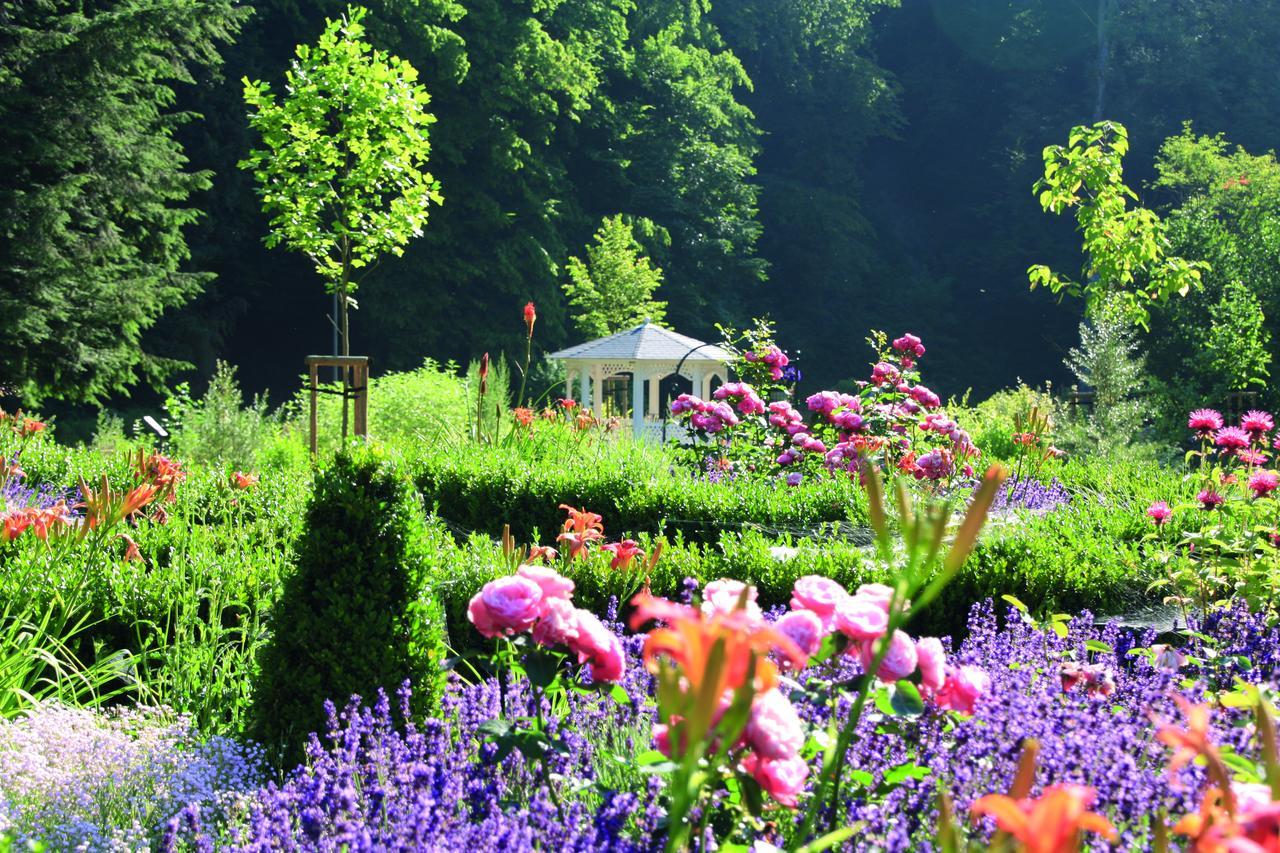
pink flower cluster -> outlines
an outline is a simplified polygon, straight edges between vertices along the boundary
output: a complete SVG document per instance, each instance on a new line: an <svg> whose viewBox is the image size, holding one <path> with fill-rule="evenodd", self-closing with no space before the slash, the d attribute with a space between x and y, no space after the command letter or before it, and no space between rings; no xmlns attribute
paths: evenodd
<svg viewBox="0 0 1280 853"><path fill-rule="evenodd" d="M790 638L806 654L813 654L827 635L838 632L850 640L848 653L857 656L865 668L874 662L877 641L887 634L893 590L881 584L864 585L851 595L837 582L822 576L810 575L798 579L794 585L790 611L779 619L775 627ZM981 699L991 692L991 678L978 666L949 664L941 641L931 636L914 640L904 631L896 630L889 639L888 649L875 675L884 682L895 682L918 674L922 694L940 708L973 714Z"/></svg>
<svg viewBox="0 0 1280 853"><path fill-rule="evenodd" d="M742 382L734 382L721 385L712 395L714 400L721 401L726 401L733 405L744 415L756 415L765 413L765 404L751 386Z"/></svg>
<svg viewBox="0 0 1280 853"><path fill-rule="evenodd" d="M710 434L718 433L727 428L735 426L741 421L729 403L722 401L707 402L692 394L681 394L671 404L670 408L673 415L688 414L690 426Z"/></svg>
<svg viewBox="0 0 1280 853"><path fill-rule="evenodd" d="M802 413L797 410L787 401L776 401L768 405L769 414L768 419L769 424L791 435L807 430Z"/></svg>
<svg viewBox="0 0 1280 853"><path fill-rule="evenodd" d="M748 351L743 356L748 362L761 363L768 366L771 378L775 381L781 380L783 376L783 369L789 365L789 357L775 345L770 345L759 353Z"/></svg>
<svg viewBox="0 0 1280 853"><path fill-rule="evenodd" d="M468 619L483 636L492 638L530 632L534 641L543 646L564 646L577 656L579 664L591 663L593 680L600 682L617 682L625 672L625 658L620 639L589 611L573 607L571 600L574 583L549 567L522 564L515 574L490 581L471 600L468 607Z"/></svg>

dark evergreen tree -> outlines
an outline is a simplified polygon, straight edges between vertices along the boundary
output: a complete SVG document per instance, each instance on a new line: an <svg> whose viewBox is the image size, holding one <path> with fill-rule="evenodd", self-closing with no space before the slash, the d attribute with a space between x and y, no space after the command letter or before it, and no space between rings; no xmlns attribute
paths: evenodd
<svg viewBox="0 0 1280 853"><path fill-rule="evenodd" d="M143 350L143 334L166 311L191 300L210 276L184 269L189 253L183 230L200 215L189 202L193 193L209 186L209 173L191 170L173 131L194 115L174 109L175 89L218 63L217 45L233 37L248 13L228 0L20 0L0 6L0 337L0 375L29 402L48 397L93 402L145 379L156 382L172 371L176 363Z"/></svg>

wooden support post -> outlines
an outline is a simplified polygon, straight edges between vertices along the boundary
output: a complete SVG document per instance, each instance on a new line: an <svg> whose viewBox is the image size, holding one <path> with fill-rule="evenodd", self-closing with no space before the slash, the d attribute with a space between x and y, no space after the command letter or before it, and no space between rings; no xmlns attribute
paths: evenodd
<svg viewBox="0 0 1280 853"><path fill-rule="evenodd" d="M349 428L355 436L366 437L368 433L367 407L369 380L369 358L364 356L308 356L305 361L308 368L310 392L310 445L312 456L318 453L318 395L322 392L318 383L318 370L323 367L337 368L341 376L341 391L324 389L322 393L338 393L342 400L342 436L345 441Z"/></svg>
<svg viewBox="0 0 1280 853"><path fill-rule="evenodd" d="M309 364L310 390L310 451L313 457L317 454L318 446L317 442L318 372L318 366L314 364Z"/></svg>

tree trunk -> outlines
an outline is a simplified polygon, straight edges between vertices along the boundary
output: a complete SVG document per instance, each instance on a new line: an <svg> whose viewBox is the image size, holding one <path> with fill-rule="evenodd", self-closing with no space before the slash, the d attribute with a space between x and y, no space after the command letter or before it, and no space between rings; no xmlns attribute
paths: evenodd
<svg viewBox="0 0 1280 853"><path fill-rule="evenodd" d="M1106 76L1109 48L1107 28L1110 4L1110 0L1098 0L1098 6L1096 26L1097 34L1097 55L1095 71L1096 78L1095 87L1094 121L1098 122L1103 120L1105 100Z"/></svg>

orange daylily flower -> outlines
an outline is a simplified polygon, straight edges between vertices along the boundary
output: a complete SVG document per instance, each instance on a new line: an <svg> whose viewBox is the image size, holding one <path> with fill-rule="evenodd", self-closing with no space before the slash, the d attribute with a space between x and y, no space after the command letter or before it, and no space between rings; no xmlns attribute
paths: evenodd
<svg viewBox="0 0 1280 853"><path fill-rule="evenodd" d="M546 563L553 562L558 556L558 551L552 546L530 545L526 562L540 561Z"/></svg>
<svg viewBox="0 0 1280 853"><path fill-rule="evenodd" d="M44 431L46 427L45 422L30 418L25 418L15 428L20 437L26 438Z"/></svg>
<svg viewBox="0 0 1280 853"><path fill-rule="evenodd" d="M603 533L596 529L588 529L580 532L568 531L558 534L557 541L567 543L569 560L574 559L585 554L591 543L603 539Z"/></svg>
<svg viewBox="0 0 1280 853"><path fill-rule="evenodd" d="M560 504L559 508L566 511L568 516L561 529L565 532L583 533L589 530L603 531L602 516L584 509L576 509L566 504Z"/></svg>
<svg viewBox="0 0 1280 853"><path fill-rule="evenodd" d="M258 484L259 480L258 475L244 473L236 470L231 476L232 485L236 488L241 489L247 489Z"/></svg>
<svg viewBox="0 0 1280 853"><path fill-rule="evenodd" d="M121 510L122 517L127 518L144 507L153 500L158 491L158 486L151 484L145 484L136 487L127 493L124 497Z"/></svg>
<svg viewBox="0 0 1280 853"><path fill-rule="evenodd" d="M1229 812L1234 812L1234 799L1229 792L1229 777L1222 765L1221 758L1209 732L1210 709L1207 704L1194 705L1184 697L1175 694L1174 699L1187 722L1186 728L1180 728L1174 724L1161 722L1157 717L1154 721L1158 724L1157 739L1174 749L1174 753L1170 759L1168 769L1171 780L1175 782L1178 771L1199 756L1203 756L1208 764L1211 775L1216 776L1215 781L1228 788L1225 806Z"/></svg>
<svg viewBox="0 0 1280 853"><path fill-rule="evenodd" d="M3 514L3 535L7 541L12 541L19 537L30 525L32 520L28 512L21 510L14 510Z"/></svg>
<svg viewBox="0 0 1280 853"><path fill-rule="evenodd" d="M531 409L524 407L518 407L513 410L513 417L520 426L527 427L531 425L534 419L534 414Z"/></svg>
<svg viewBox="0 0 1280 853"><path fill-rule="evenodd" d="M1104 816L1088 810L1097 796L1093 788L1075 785L1055 785L1047 788L1042 796L1036 799L1017 799L1001 794L988 794L974 802L970 810L973 817L987 815L994 818L999 828L1019 842L1019 849L1028 853L1074 853L1080 849L1081 833L1094 832L1113 842L1117 836L1115 829Z"/></svg>
<svg viewBox="0 0 1280 853"><path fill-rule="evenodd" d="M126 534L120 534L119 538L123 540L126 544L126 548L124 558L125 562L137 561L141 562L142 559L138 545L131 537Z"/></svg>
<svg viewBox="0 0 1280 853"><path fill-rule="evenodd" d="M651 630L646 639L643 654L646 666L652 671L657 672L659 658L664 656L677 665L687 682L696 690L702 692L712 651L718 641L723 641L725 666L720 671L718 689L709 692L717 697L743 686L755 660L755 685L757 692L763 692L777 685L777 666L765 656L775 649L798 669L804 667L807 657L792 640L743 610L706 616L699 610L655 597L647 593L641 593L631 600L635 609L630 622L633 630L652 620L666 622L666 627Z"/></svg>
<svg viewBox="0 0 1280 853"><path fill-rule="evenodd" d="M609 551L614 555L610 565L610 569L625 569L629 568L635 557L643 555L643 551L634 540L627 539L617 543L612 543L602 546L603 550Z"/></svg>

